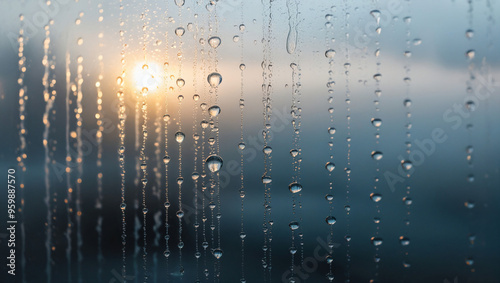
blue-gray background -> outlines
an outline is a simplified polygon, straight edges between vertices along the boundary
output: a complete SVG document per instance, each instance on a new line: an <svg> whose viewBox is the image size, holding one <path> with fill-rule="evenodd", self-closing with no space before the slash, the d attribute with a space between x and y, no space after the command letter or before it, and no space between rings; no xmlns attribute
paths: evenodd
<svg viewBox="0 0 500 283"><path fill-rule="evenodd" d="M422 152L424 159L417 163L410 182L412 199L409 256L412 267L406 271L402 266L403 252L397 238L407 232L403 222L406 210L401 200L405 193L405 182L392 187L382 177L379 189L382 194L380 235L384 240L381 250L380 282L496 282L500 282L500 207L499 94L500 57L498 52L500 8L498 1L473 0L474 39L468 40L464 31L469 28L468 5L465 0L411 1L411 39L422 38L422 45L411 46L412 139L414 152ZM352 116L351 189L351 282L367 282L374 274L374 247L369 243L374 231L375 206L370 199L375 169L370 153L374 148L374 130L369 120L376 116L383 120L379 149L385 154L380 163L382 173L390 172L396 174L405 149L405 72L405 25L402 19L409 14L405 1L379 1L377 6L382 13L381 55L382 91L379 114L374 113L375 40L374 20L368 13L376 6L370 1L349 1L350 41L346 45L344 24L345 12L341 2L334 8L329 1L302 1L299 6L299 56L287 54L285 46L288 27L286 1L273 1L272 51L273 69L273 215L274 219L273 282L280 282L289 265L291 197L287 188L292 172L290 151L292 136L290 106L291 62L299 62L302 70L302 172L305 257L313 258L317 246L322 256L329 231L324 220L329 208L324 196L328 191L328 178L324 165L329 159L327 127L331 126L327 109L328 62L324 55L328 41L334 36L335 62L334 126L337 130L333 152L337 168L334 172L335 215L337 219L334 229L334 272L339 282L344 280L346 264L346 217L343 207L345 203L346 129L344 51L349 46L352 65L350 79ZM71 52L73 75L76 71L74 57L84 56L84 133L95 131L98 32L104 29L104 119L116 125L115 77L119 74L118 1L105 1L103 26L98 24L97 1L54 1L53 10L44 10L42 1L1 1L1 65L0 69L1 171L17 166L16 153L19 144L18 121L17 49L15 41L19 28L18 14L23 13L31 25L25 50L27 61L27 165L25 203L27 282L45 282L45 215L43 175L42 116L44 109L42 90L43 26L50 17L55 21L52 31L52 51L56 58L57 89L56 110L51 136L57 143L54 160L64 164L64 61L66 50ZM233 0L218 3L219 35L224 43L218 48L219 68L224 80L219 89L221 155L224 159L222 198L222 266L223 282L239 280L240 253L239 240L239 153L236 146L239 141L239 83L240 45L231 39L239 33L241 1ZM261 99L262 9L260 1L246 2L244 15L245 109L244 137L247 144L245 171L246 270L248 282L261 282L263 187L259 179L263 172L261 147L262 109ZM116 152L118 131L113 125L104 135L104 217L102 282L119 282L121 247L119 180ZM149 1L151 60L162 66L165 46L164 31L169 31L169 54L172 75L177 75L177 39L172 36L175 27L198 22L208 33L205 1L187 1L180 19L173 1ZM83 282L98 281L96 219L100 212L94 208L96 194L96 145L91 134L82 138L90 151L85 155L82 191L83 211ZM133 114L130 110L127 125L127 174L128 270L129 277L141 281L142 275L133 273L133 204L137 189L134 185ZM57 248L53 254L54 282L66 282L64 195L66 184L53 173L51 183L59 198L54 244ZM140 45L142 1L125 1L125 23L129 70L142 65ZM149 231L151 280L165 281L164 241L154 246L153 216L162 206L164 200L149 196ZM470 118L463 118L453 110L463 108L466 96L467 62L464 53L469 49L476 50L474 91L489 98L476 100L476 109ZM182 121L186 134L183 169L186 178L192 171L192 99L186 99L182 107ZM188 210L184 257L186 269L185 281L195 281L193 210ZM192 97L194 32L186 31L182 77L188 82L183 91L186 98ZM321 257L312 261L299 282L326 282L327 265ZM420 148L417 142L430 141L434 129L442 129L445 138L430 151ZM467 165L465 147L474 145L474 185L469 185L465 179L471 170ZM174 253L170 261L171 282L178 282L176 240L171 242ZM170 94L171 134L175 131L178 118L174 92ZM211 71L210 65L198 62L198 92L206 99L201 86L206 80L199 74ZM183 199L192 207L192 182L187 180ZM7 273L2 259L1 282L16 282ZM1 219L6 219L6 191L1 196ZM326 13L334 14L332 29L325 28ZM474 274L464 262L469 255L475 259ZM6 256L5 230L1 229L2 257ZM477 234L475 247L469 248L468 233ZM177 220L171 217L171 234L175 239ZM165 4L174 23L165 24ZM171 162L171 181L177 174L177 163ZM463 204L469 200L475 201L476 207L469 211ZM81 25L76 27L74 22L80 12L84 12ZM148 146L151 163L156 163L151 142ZM176 145L171 144L170 155L177 156ZM77 46L76 41L81 36L84 40L83 46ZM158 47L154 45L156 38L164 40ZM475 127L469 132L464 127L470 123ZM172 190L171 199L177 199L176 190ZM157 136L151 129L150 141ZM75 257L73 275L77 274ZM150 107L152 118L156 112Z"/></svg>

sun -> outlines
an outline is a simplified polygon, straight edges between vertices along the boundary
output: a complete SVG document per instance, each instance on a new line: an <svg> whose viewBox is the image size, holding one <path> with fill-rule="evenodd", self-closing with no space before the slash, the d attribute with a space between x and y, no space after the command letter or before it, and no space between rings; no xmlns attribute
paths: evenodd
<svg viewBox="0 0 500 283"><path fill-rule="evenodd" d="M147 95L149 93L154 91L160 87L161 77L160 79L161 73L161 69L157 63L153 62L146 63L138 63L134 69L134 80L136 89L140 91L143 95Z"/></svg>

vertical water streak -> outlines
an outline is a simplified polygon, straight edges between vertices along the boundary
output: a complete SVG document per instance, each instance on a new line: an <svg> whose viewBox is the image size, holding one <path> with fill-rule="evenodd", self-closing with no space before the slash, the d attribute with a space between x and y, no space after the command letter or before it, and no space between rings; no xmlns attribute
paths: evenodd
<svg viewBox="0 0 500 283"><path fill-rule="evenodd" d="M347 149L347 157L345 170L346 176L346 193L344 209L346 213L346 230L344 238L346 242L346 282L350 282L351 278L351 252L350 247L351 243L350 228L350 201L351 163L351 105L350 72L351 65L349 41L350 39L350 8L348 0L344 0L344 12L345 16L344 21L344 28L346 45L345 52L345 61L344 65L345 73L345 95L346 119L347 137L346 135ZM332 109L328 111L333 111L333 107Z"/></svg>
<svg viewBox="0 0 500 283"><path fill-rule="evenodd" d="M208 218L206 213L207 185L207 178L206 166L202 166L201 179L202 207L202 237L203 259L203 275L205 276L205 280L208 281L209 273L207 259L207 250L209 246L207 236L206 226ZM205 161L207 145L206 147L206 130L209 126L208 118L207 107L207 102L200 103L200 108L202 111L201 117L202 121L200 122L201 130L201 158L202 162ZM200 51L202 56L201 60L203 68L202 78L207 77L206 63L206 59L207 53L203 47ZM205 33L205 28L201 27L200 30L200 44L204 47L206 40L204 39ZM203 84L203 88L202 92L204 101L208 101L207 96L206 84Z"/></svg>
<svg viewBox="0 0 500 283"><path fill-rule="evenodd" d="M286 49L289 54L293 54L295 51L297 47L298 35L298 6L299 2L295 0L287 0L286 3L287 8L288 12L288 21L289 29L286 42Z"/></svg>
<svg viewBox="0 0 500 283"><path fill-rule="evenodd" d="M103 216L102 212L103 200L102 192L103 186L102 158L103 150L102 144L103 136L103 129L104 131L102 116L103 116L102 105L103 94L101 85L104 78L104 67L102 50L104 46L102 41L104 36L102 27L103 17L102 3L98 3L98 13L99 11L98 22L101 28L98 37L99 56L98 54L99 70L98 79L95 85L97 92L97 107L96 118L97 130L96 134L97 150L97 159L96 163L97 171L97 198L95 207L99 210L99 214L96 225L96 229L98 236L97 243L98 247L97 259L98 269L97 274L98 282L102 282L102 273L103 259L104 261L102 250L102 228Z"/></svg>
<svg viewBox="0 0 500 283"><path fill-rule="evenodd" d="M27 93L27 87L25 84L24 79L26 71L26 58L24 54L25 37L24 32L25 23L24 22L24 14L19 15L20 26L18 40L18 63L19 75L18 79L19 91L19 137L20 145L19 145L17 161L18 161L18 171L21 172L18 179L20 191L19 193L21 200L19 207L19 211L22 216L22 220L20 224L21 240L21 262L22 278L23 282L26 282L26 258L25 254L26 248L26 243L24 219L25 219L24 205L25 199L24 200L25 192L25 177L26 167L25 160L27 159L26 148L26 136L27 132L25 124L26 114L26 103L28 98Z"/></svg>
<svg viewBox="0 0 500 283"><path fill-rule="evenodd" d="M215 173L215 186L217 201L216 208L217 206L217 212L216 216L217 222L217 243L216 248L212 251L215 258L214 282L220 282L221 278L221 258L223 253L221 247L221 216L222 218L221 209L222 206L221 201L220 180L219 169ZM219 119L219 115L212 115L214 124L212 131L215 131L215 153L220 159L220 142ZM214 49L214 67L216 74L219 74L219 82L213 87L213 91L215 95L215 105L219 105L219 88L222 78L219 73L218 66L218 54L217 49ZM217 2L215 2L214 13L213 11L214 19L214 25L215 33L219 35L219 22L217 14ZM222 158L220 165L222 168ZM219 110L220 113L220 107Z"/></svg>
<svg viewBox="0 0 500 283"><path fill-rule="evenodd" d="M380 265L379 267L380 257L379 252L380 246L383 242L382 238L379 237L380 227L380 216L381 212L379 203L382 199L382 195L378 191L378 185L380 173L380 161L384 155L377 149L379 148L381 120L378 116L371 119L371 123L375 128L375 144L374 149L371 154L372 159L375 161L375 172L373 190L370 196L371 200L375 203L375 207L376 215L374 219L375 226L375 235L371 238L371 242L375 249L375 253L374 257L375 265L374 279L376 282L379 278L379 273ZM376 72L373 76L376 86L374 91L375 95L374 105L375 107L375 114L377 115L380 110L379 105L379 99L381 95L380 85L380 81L382 77L380 73L380 68L381 64L379 54L380 56L380 37L381 29L380 22L381 12L375 7L379 4L377 0L374 3L374 9L369 14L375 19L376 23L375 35L376 37L374 54L376 58Z"/></svg>
<svg viewBox="0 0 500 283"><path fill-rule="evenodd" d="M271 98L272 90L272 64L271 57L272 25L272 1L263 1L263 49L262 76L263 81L262 88L263 118L263 128L262 133L264 141L263 149L269 146L271 131L271 124L270 124L272 112ZM271 282L272 256L272 229L273 221L271 215L271 184L272 180L271 169L271 156L265 153L263 154L264 164L264 173L262 177L262 181L264 186L264 211L263 222L264 242L263 249L264 253L262 263L264 271L264 282Z"/></svg>
<svg viewBox="0 0 500 283"><path fill-rule="evenodd" d="M197 170L198 161L199 157L199 140L200 136L198 132L198 116L199 106L198 102L201 96L198 93L198 82L197 78L198 74L198 55L199 51L197 42L199 33L198 14L196 14L197 9L196 8L198 5L195 4L194 14L195 20L195 34L194 36L195 46L193 64L193 87L194 91L193 100L193 122L192 127L194 142L194 164L193 168L192 179L194 183L194 201L195 219L194 223L195 233L195 251L196 267L195 269L196 279L199 283L200 279L199 274L199 260L201 256L199 249L199 209L198 205L199 203L198 199L199 195L199 179L200 175Z"/></svg>
<svg viewBox="0 0 500 283"><path fill-rule="evenodd" d="M125 115L126 108L125 104L124 83L126 63L125 58L125 42L124 35L125 31L123 29L124 25L123 14L124 5L123 4L123 0L119 0L119 40L121 49L120 53L121 73L117 80L118 86L117 96L119 100L118 123L119 136L118 159L120 170L120 196L121 204L120 202L121 218L121 241L122 245L121 252L121 274L122 278L126 278L126 239L127 235L126 230L126 213L125 190L125 179L126 175L125 166L125 131L126 113Z"/></svg>
<svg viewBox="0 0 500 283"><path fill-rule="evenodd" d="M174 135L178 144L178 149L179 153L178 158L178 176L177 180L178 188L178 204L179 208L176 214L178 219L178 244L177 246L179 250L179 272L182 276L184 274L184 270L182 258L182 249L184 248L184 244L182 238L183 227L182 219L184 215L182 203L182 186L184 179L182 176L182 143L185 139L185 135L182 131L182 102L184 98L182 94L182 88L186 82L181 78L182 72L183 43L182 37L185 31L182 25L182 7L185 1L177 0L175 2L178 7L178 14L180 27L176 28L175 32L179 40L179 51L177 54L179 69L178 77L176 81L178 89L178 132Z"/></svg>
<svg viewBox="0 0 500 283"><path fill-rule="evenodd" d="M77 87L76 110L75 116L77 121L76 125L77 147L77 169L76 192L76 201L75 201L77 233L77 241L78 281L82 282L82 264L83 258L82 249L83 241L82 237L81 220L82 213L81 206L81 189L83 170L83 148L82 131L83 121L82 117L83 113L83 106L82 102L83 96L83 56L77 56L77 74L76 83Z"/></svg>
<svg viewBox="0 0 500 283"><path fill-rule="evenodd" d="M168 36L169 35L168 28L168 20L164 20L166 33L165 31L164 72L165 72L164 79L165 96L164 109L165 113L163 117L164 125L164 155L163 159L165 170L165 201L164 205L165 209L165 246L164 255L166 259L166 265L165 269L166 279L165 277L166 282L170 282L169 263L170 252L169 241L170 237L169 228L169 209L170 205L169 194L169 189L168 166L171 160L168 151L168 127L170 119L169 111L168 106L168 87L167 83L169 67L169 50L170 42ZM168 6L169 5L165 4L165 10L164 17L167 18L168 16Z"/></svg>
<svg viewBox="0 0 500 283"><path fill-rule="evenodd" d="M45 102L45 111L43 115L44 132L43 133L43 143L45 155L44 156L45 163L44 164L45 196L44 201L47 208L46 227L46 238L45 242L46 254L46 267L45 267L48 283L52 282L52 215L51 198L50 175L50 171L49 167L51 162L50 154L49 141L50 125L51 125L49 116L52 109L55 97L54 93L50 93L50 84L49 80L50 72L50 63L49 58L51 37L50 36L50 25L53 23L49 23L44 27L45 33L45 37L43 44L44 55L42 60L42 64L44 67L44 74L42 79L43 91L43 98ZM50 2L47 2L47 6L50 6Z"/></svg>
<svg viewBox="0 0 500 283"><path fill-rule="evenodd" d="M240 63L239 67L240 71L240 98L239 102L240 112L240 140L238 146L240 153L240 190L239 190L241 201L241 214L240 218L241 226L240 234L241 244L241 276L240 282L246 282L245 275L245 239L246 237L244 221L244 202L246 194L245 189L244 166L245 165L244 158L244 151L245 147L244 138L244 115L245 99L244 84L244 71L246 67L244 63L244 52L245 48L244 39L245 29L244 10L245 8L244 1L241 1L240 10L241 24L239 25L241 53L240 54Z"/></svg>
<svg viewBox="0 0 500 283"><path fill-rule="evenodd" d="M65 200L67 216L66 237L67 245L66 249L67 273L68 282L71 282L72 275L71 271L72 255L72 229L73 225L72 218L73 211L71 205L72 201L73 189L71 183L72 162L70 136L70 115L71 93L73 92L72 87L76 92L76 88L71 81L71 68L70 70L71 59L69 47L67 48L65 61L66 89L65 105L66 115L65 135L66 157L65 159L66 163L65 176L66 174L66 185L67 195Z"/></svg>
<svg viewBox="0 0 500 283"><path fill-rule="evenodd" d="M143 85L140 92L142 108L142 143L140 149L140 157L141 163L140 168L142 172L142 177L141 181L142 185L142 200L143 226L143 247L142 251L143 265L143 282L147 282L149 278L147 260L147 250L148 246L147 241L147 216L148 210L146 202L146 190L148 182L148 174L147 170L148 166L147 162L146 149L148 133L148 106L147 99L149 92L148 86ZM148 63L148 50L147 48L149 35L148 30L149 26L148 7L148 1L145 0L143 10L141 17L143 23L142 30L143 32L142 39L144 62L142 69L143 72L147 72L149 68Z"/></svg>
<svg viewBox="0 0 500 283"><path fill-rule="evenodd" d="M466 101L464 106L465 110L469 112L468 118L470 119L466 126L468 137L467 147L465 148L468 174L466 178L467 182L466 187L469 191L465 194L469 196L469 198L464 201L465 207L471 211L475 206L475 202L470 197L472 192L477 190L477 186L475 185L474 162L474 156L473 158L474 148L472 142L473 138L474 124L474 117L473 113L476 109L475 98L475 92L473 86L475 82L475 68L474 59L476 55L475 49L470 47L473 47L474 29L473 15L474 13L474 6L472 0L468 0L469 9L468 12L469 27L465 34L469 41L469 48L465 54L468 61L468 78L466 82L466 98L471 100ZM475 272L475 268L474 266L475 262L474 253L476 236L474 231L473 225L471 220L469 220L468 227L469 233L468 237L469 243L468 255L465 259L465 263L470 269L471 274ZM469 212L469 217L472 217L472 212ZM474 100L470 99L471 96Z"/></svg>
<svg viewBox="0 0 500 283"><path fill-rule="evenodd" d="M335 62L334 58L337 52L332 48L333 38L333 26L332 22L333 18L333 14L325 14L325 24L326 32L325 36L326 46L327 49L324 54L326 59L328 60L328 80L326 84L327 90L327 96L329 119L329 125L327 129L328 137L328 143L329 158L325 165L328 175L328 191L325 197L329 205L329 214L325 219L326 223L329 227L328 246L329 249L326 261L328 265L328 272L325 277L331 282L334 280L333 265L333 241L334 237L333 226L335 222L334 211L333 178L332 173L335 167L333 151L335 130L334 123L333 107L334 101L333 96L335 83L333 79Z"/></svg>
<svg viewBox="0 0 500 283"><path fill-rule="evenodd" d="M298 48L298 33L295 29L295 43L293 47L293 51L288 53L292 54L297 50L290 65L292 70L291 83L291 110L292 138L290 154L292 158L292 179L289 185L289 190L292 194L292 219L289 225L291 232L291 246L289 250L291 255L291 262L289 282L295 282L295 255L298 250L296 246L296 232L299 239L300 257L300 266L303 266L304 254L304 249L302 221L302 217L301 210L302 206L301 202L302 194L301 175L300 177L302 159L301 155L302 151L300 144L301 118L301 114L302 110L300 106L301 83L300 80L301 75L300 70L300 51ZM299 11L298 2L289 0L287 3L289 17L293 16L297 22ZM295 28L298 26L295 23ZM269 154L273 151L271 150Z"/></svg>
<svg viewBox="0 0 500 283"><path fill-rule="evenodd" d="M405 195L402 200L404 205L406 206L406 215L404 221L405 227L404 234L399 237L400 244L403 248L403 267L407 269L412 265L408 262L409 254L407 246L410 244L410 239L408 238L411 212L410 207L412 203L412 200L410 196L411 190L411 179L410 181L412 165L410 160L412 144L411 139L412 135L411 132L412 124L411 115L412 117L411 110L410 87L411 79L410 75L411 65L410 57L412 56L411 49L411 1L407 0L408 15L404 19L406 26L406 31L405 29L406 37L405 39L406 43L406 48L403 54L406 58L405 67L405 76L403 80L406 85L406 96L403 102L403 104L406 109L406 122L405 126L406 130L405 137L406 152L407 156L406 160L402 160L401 163L404 171L407 172L406 176L406 188Z"/></svg>

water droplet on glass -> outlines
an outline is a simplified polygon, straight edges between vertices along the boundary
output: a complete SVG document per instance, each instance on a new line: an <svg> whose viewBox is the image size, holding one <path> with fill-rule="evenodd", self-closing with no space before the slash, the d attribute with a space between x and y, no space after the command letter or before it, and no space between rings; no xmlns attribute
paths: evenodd
<svg viewBox="0 0 500 283"><path fill-rule="evenodd" d="M372 118L371 121L372 125L378 128L379 127L382 125L382 120L378 118Z"/></svg>
<svg viewBox="0 0 500 283"><path fill-rule="evenodd" d="M378 161L382 159L383 157L383 156L382 152L378 151L373 151L371 154L371 155L373 159Z"/></svg>
<svg viewBox="0 0 500 283"><path fill-rule="evenodd" d="M333 59L336 53L335 50L331 49L327 50L325 53L325 57L331 59Z"/></svg>
<svg viewBox="0 0 500 283"><path fill-rule="evenodd" d="M207 167L210 171L210 172L214 173L218 172L221 168L223 164L223 161L221 157L217 155L211 155L206 159L206 163Z"/></svg>
<svg viewBox="0 0 500 283"><path fill-rule="evenodd" d="M176 80L176 83L178 87L182 87L186 84L185 83L184 79L180 78Z"/></svg>
<svg viewBox="0 0 500 283"><path fill-rule="evenodd" d="M335 164L331 162L327 162L329 163L326 163L325 168L330 172L332 172L335 168Z"/></svg>
<svg viewBox="0 0 500 283"><path fill-rule="evenodd" d="M214 255L216 259L220 259L222 257L223 253L221 249L216 249L213 251L213 255Z"/></svg>
<svg viewBox="0 0 500 283"><path fill-rule="evenodd" d="M475 55L475 50L471 49L470 51L469 49L466 53L466 57L471 60L474 59Z"/></svg>
<svg viewBox="0 0 500 283"><path fill-rule="evenodd" d="M185 31L186 30L182 27L179 27L175 29L175 34L180 37L184 35Z"/></svg>
<svg viewBox="0 0 500 283"><path fill-rule="evenodd" d="M382 238L376 237L372 237L371 239L371 243L375 246L380 246L383 242Z"/></svg>
<svg viewBox="0 0 500 283"><path fill-rule="evenodd" d="M404 170L406 171L410 171L412 169L413 165L411 161L407 160L403 160L402 162L401 160L401 165Z"/></svg>
<svg viewBox="0 0 500 283"><path fill-rule="evenodd" d="M289 223L289 228L292 230L297 230L299 227L299 223L297 221L293 221Z"/></svg>
<svg viewBox="0 0 500 283"><path fill-rule="evenodd" d="M215 36L209 38L208 42L211 47L215 49L215 48L219 47L221 43L221 39L219 37Z"/></svg>
<svg viewBox="0 0 500 283"><path fill-rule="evenodd" d="M334 225L336 222L336 218L332 216L328 216L326 219L326 223L329 225Z"/></svg>
<svg viewBox="0 0 500 283"><path fill-rule="evenodd" d="M399 239L401 245L404 246L408 246L410 243L410 239L406 237L402 236L400 236Z"/></svg>
<svg viewBox="0 0 500 283"><path fill-rule="evenodd" d="M267 146L263 148L263 152L264 154L269 155L272 153L272 148L269 146Z"/></svg>
<svg viewBox="0 0 500 283"><path fill-rule="evenodd" d="M294 182L290 184L289 187L290 192L295 193L297 193L301 191L303 187L302 186L302 185L296 182Z"/></svg>
<svg viewBox="0 0 500 283"><path fill-rule="evenodd" d="M376 202L380 202L382 198L382 195L377 193L372 193L371 192L370 197L372 200L372 201Z"/></svg>
<svg viewBox="0 0 500 283"><path fill-rule="evenodd" d="M244 142L240 142L238 145L238 147L240 150L244 150L246 146Z"/></svg>
<svg viewBox="0 0 500 283"><path fill-rule="evenodd" d="M465 105L468 111L475 111L476 107L475 103L472 101L467 101Z"/></svg>
<svg viewBox="0 0 500 283"><path fill-rule="evenodd" d="M207 78L207 80L211 87L215 87L219 86L219 85L222 81L222 76L218 73L214 72L210 74L209 74Z"/></svg>
<svg viewBox="0 0 500 283"><path fill-rule="evenodd" d="M175 135L175 139L178 143L182 143L184 141L185 137L184 133L182 132L177 132Z"/></svg>
<svg viewBox="0 0 500 283"><path fill-rule="evenodd" d="M209 113L211 117L216 117L220 114L221 110L219 106L215 105L213 106L211 106L208 110Z"/></svg>
<svg viewBox="0 0 500 283"><path fill-rule="evenodd" d="M372 10L371 12L370 10L370 15L372 15L376 21L377 22L377 26L380 22L380 16L381 14L379 10Z"/></svg>
<svg viewBox="0 0 500 283"><path fill-rule="evenodd" d="M471 29L467 29L465 35L466 33L466 37L470 39L471 38L474 36L474 31Z"/></svg>

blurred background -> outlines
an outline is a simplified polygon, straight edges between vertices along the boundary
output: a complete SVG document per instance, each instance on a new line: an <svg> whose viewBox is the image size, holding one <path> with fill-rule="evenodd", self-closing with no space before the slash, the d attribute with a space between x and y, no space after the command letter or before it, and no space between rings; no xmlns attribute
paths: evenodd
<svg viewBox="0 0 500 283"><path fill-rule="evenodd" d="M336 127L332 152L336 168L332 173L335 223L333 227L333 272L336 281L367 282L378 274L379 282L500 282L500 126L500 103L499 2L486 0L404 1L395 0L365 1L273 1L270 51L272 63L272 117L271 121L273 241L271 282L286 282L290 263L292 196L288 188L294 170L289 152L293 147L292 106L292 62L300 66L302 125L300 129L302 202L301 228L304 234L304 266L296 255L297 282L327 282L328 265L325 258L330 230L325 220L330 208L324 196L329 193L329 177L324 165L330 160L328 127ZM1 247L2 260L0 282L47 282L46 217L44 174L43 117L45 106L42 83L44 27L52 18L50 51L55 60L56 97L51 118L50 143L52 163L50 173L53 212L51 269L53 282L143 282L142 253L133 249L143 247L140 187L136 185L135 114L135 94L141 90L133 71L143 65L143 21L140 14L147 9L147 54L150 67L163 79L148 95L149 131L146 153L148 157L147 217L149 282L194 282L198 275L204 283L202 256L198 270L195 255L195 210L192 174L194 163L193 114L196 110L199 124L202 111L194 105L211 100L205 76L213 71L215 55L222 81L218 89L220 155L225 162L220 173L221 209L221 282L240 281L240 150L240 55L245 65L243 85L245 102L243 135L246 145L244 167L245 202L244 206L246 282L262 282L264 188L260 179L264 172L262 146L262 77L264 14L268 2L234 0L218 1L212 13L209 1L188 1L179 9L174 1L123 1L124 27L120 27L120 1L53 0L48 8L45 1L1 1L0 80L1 173L18 166L19 132L18 38L20 25L19 14L24 14L26 71L26 172L24 176L24 211L17 214L25 229L25 271L21 269L19 245L16 278L5 273L7 198L5 189L0 195ZM71 271L67 263L65 145L66 57L67 52L74 84L78 55L83 57L82 143L84 148L81 193L82 260L78 262L76 229L72 235ZM118 146L116 79L121 74L119 30L125 30L127 76L125 86L127 111L125 164L126 168L127 275L121 275L121 209ZM170 113L169 136L170 240L172 253L166 266L164 231L164 173L157 179L153 168L163 172L163 143L159 144L162 154L155 154L157 134L162 134L154 120ZM96 88L99 72L99 53L104 57L102 88L103 92L103 208L96 207L97 191ZM185 135L182 156L184 219L183 277L179 272L177 240L177 204L178 149L173 137L181 122ZM349 76L351 129L349 223L344 206L346 202L347 168L346 50L349 50ZM287 51L290 4L297 3L297 49L290 55ZM407 110L411 112L412 171L408 181L399 163L406 158ZM376 231L373 217L381 217L379 236L384 240L379 249L380 260L378 272L374 260L375 248L370 241ZM328 94L330 64L324 52L331 47L337 51L333 63L334 94ZM380 171L377 192L382 195L379 215L371 198L378 163ZM411 185L410 225L406 227L407 208L402 200ZM379 112L374 107L377 71L381 73ZM98 261L98 217L102 217L102 260ZM222 42L215 53L207 42L208 34L219 36ZM380 141L377 146L371 118L381 118ZM409 89L411 108L403 106L407 95L406 76L412 77ZM380 36L375 31L377 24L370 11L380 10ZM349 224L351 263L347 263L346 232ZM213 256L208 253L209 282L213 280ZM383 151L383 158L377 163L370 157L373 150ZM410 246L402 247L398 238L404 235L411 239ZM186 83L180 92L175 83L179 73ZM467 146L473 146L472 167L467 160ZM71 157L76 159L76 139L71 138ZM183 44L173 30L184 27ZM330 95L334 109L332 125L328 111ZM408 26L411 58L406 58ZM177 97L181 93L185 97L179 113ZM75 131L76 121L72 111L70 131ZM469 60L465 53L474 49L475 57ZM466 30L473 29L473 38L467 38ZM202 98L196 103L192 98L196 92ZM176 57L182 51L182 69ZM466 109L467 101L474 101L473 108ZM378 47L381 51L378 60L374 54ZM411 17L411 25L405 24L405 17ZM328 25L326 14L333 15ZM72 183L77 182L73 168ZM165 61L170 65L163 74ZM472 173L475 181L467 182Z"/></svg>

